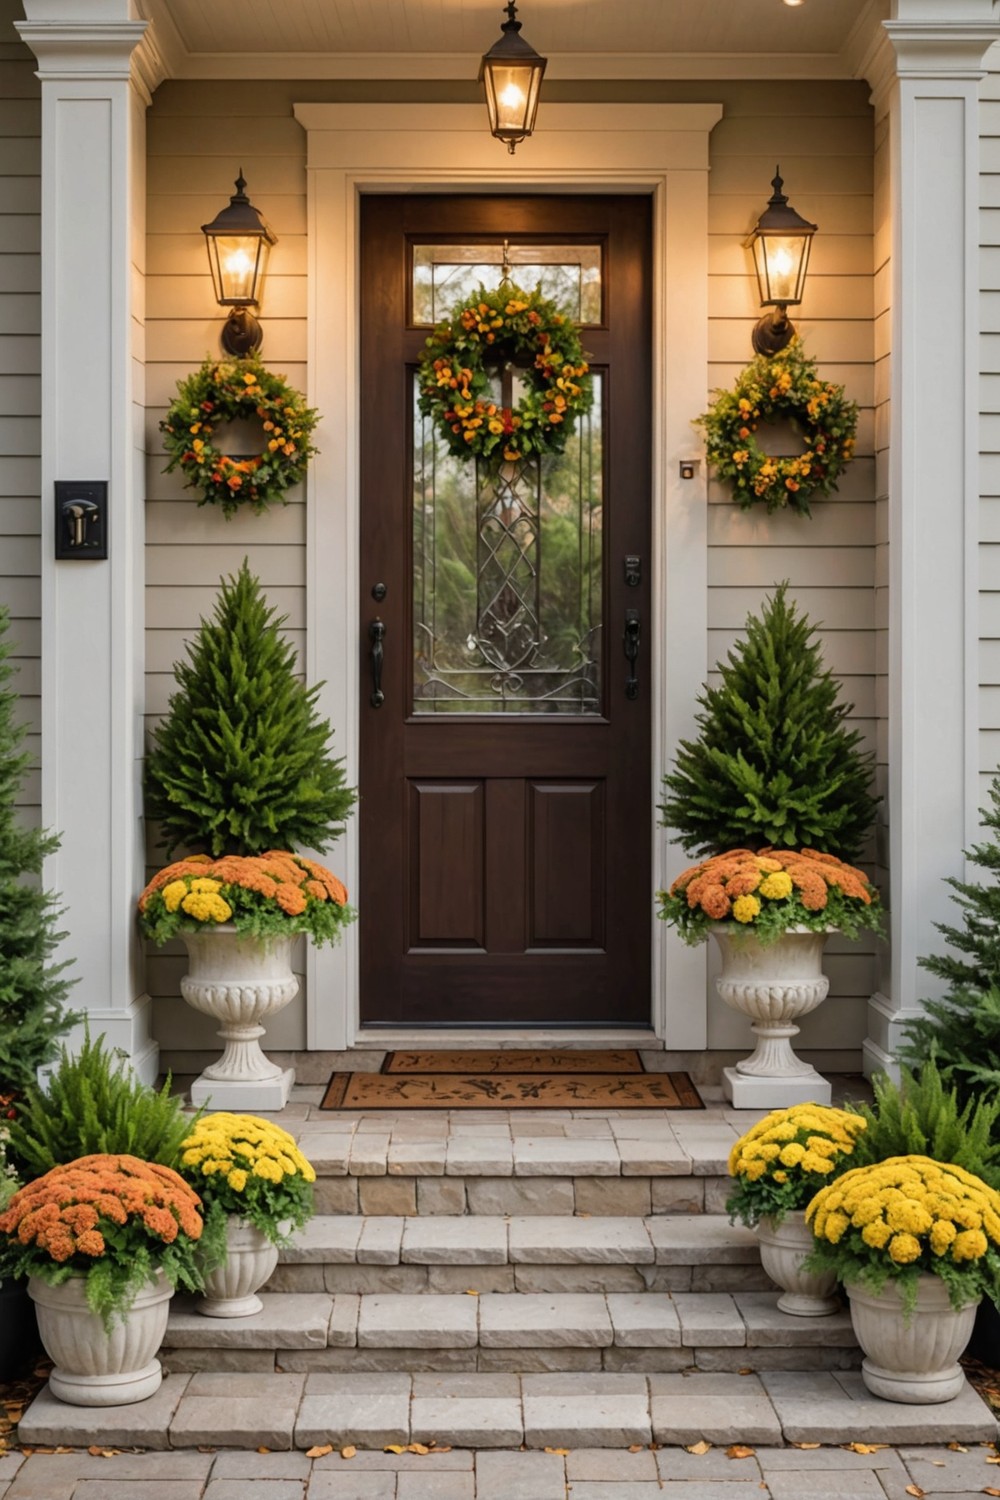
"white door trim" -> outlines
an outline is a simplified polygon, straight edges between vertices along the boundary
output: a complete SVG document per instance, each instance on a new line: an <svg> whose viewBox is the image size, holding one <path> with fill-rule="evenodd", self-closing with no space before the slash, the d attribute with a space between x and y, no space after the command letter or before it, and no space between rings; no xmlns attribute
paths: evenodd
<svg viewBox="0 0 1000 1500"><path fill-rule="evenodd" d="M319 447L308 481L307 679L325 681L319 706L334 725L337 749L356 783L363 690L360 624L366 601L359 598L359 326L358 204L363 192L650 192L654 203L653 454L653 618L645 659L653 676L653 790L680 737L690 736L707 666L707 519L704 463L691 480L680 479L680 461L701 452L691 422L706 406L708 356L708 136L722 115L721 104L548 105L539 132L510 157L487 133L484 109L469 105L295 104L308 141L308 400L322 412ZM705 949L690 950L656 923L653 960L652 1026L670 1050L696 1050L706 1046ZM314 1051L352 1046L359 1018L357 928L334 950L308 950L307 1044ZM336 849L336 864L353 893L358 879L357 819ZM653 874L657 887L676 874L678 856L657 832ZM378 894L363 895L370 908Z"/></svg>

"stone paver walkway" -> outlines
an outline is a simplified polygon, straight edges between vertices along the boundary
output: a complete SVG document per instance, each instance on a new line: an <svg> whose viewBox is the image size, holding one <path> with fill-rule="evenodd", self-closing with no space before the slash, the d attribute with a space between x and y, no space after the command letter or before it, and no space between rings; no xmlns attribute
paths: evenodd
<svg viewBox="0 0 1000 1500"><path fill-rule="evenodd" d="M556 1452L450 1450L422 1455L361 1450L347 1460L336 1451L313 1458L301 1453L248 1453L209 1450L166 1453L65 1450L57 1452L8 1453L0 1456L0 1500L244 1500L432 1500L670 1500L903 1500L916 1495L932 1500L967 1500L1000 1492L1000 1458L992 1444L878 1448L858 1453L846 1447L776 1448L746 1446L732 1456L721 1446L693 1453L681 1447L587 1448Z"/></svg>

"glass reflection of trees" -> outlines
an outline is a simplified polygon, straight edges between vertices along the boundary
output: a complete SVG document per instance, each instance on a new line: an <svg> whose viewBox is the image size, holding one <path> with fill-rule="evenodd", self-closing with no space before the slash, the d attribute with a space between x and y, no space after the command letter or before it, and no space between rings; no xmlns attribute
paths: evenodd
<svg viewBox="0 0 1000 1500"><path fill-rule="evenodd" d="M414 407L414 711L418 713L524 713L597 714L601 712L602 522L601 378L595 375L595 407L568 439L565 452L524 468L515 481L515 493L499 494L488 476L450 455L431 422Z"/></svg>

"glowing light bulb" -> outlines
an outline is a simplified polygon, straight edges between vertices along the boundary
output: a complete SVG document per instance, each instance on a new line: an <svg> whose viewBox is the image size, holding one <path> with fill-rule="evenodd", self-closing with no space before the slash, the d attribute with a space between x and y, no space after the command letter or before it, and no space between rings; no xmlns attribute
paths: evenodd
<svg viewBox="0 0 1000 1500"><path fill-rule="evenodd" d="M498 103L508 110L518 110L522 107L524 100L524 94L522 89L512 82L503 89L498 98Z"/></svg>

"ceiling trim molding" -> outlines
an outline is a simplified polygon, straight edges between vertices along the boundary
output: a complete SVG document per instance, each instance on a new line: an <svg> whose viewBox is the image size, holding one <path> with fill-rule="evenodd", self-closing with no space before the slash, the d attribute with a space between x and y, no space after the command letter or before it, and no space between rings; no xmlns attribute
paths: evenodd
<svg viewBox="0 0 1000 1500"><path fill-rule="evenodd" d="M171 21L172 36L160 22L169 15L159 0L145 0L172 78L187 80L283 79L306 80L476 80L481 59L480 54L402 53L333 53L267 52L193 53L186 51ZM846 79L856 76L846 53L705 53L561 53L548 59L547 78L555 81L598 80L699 80Z"/></svg>

